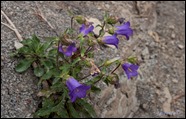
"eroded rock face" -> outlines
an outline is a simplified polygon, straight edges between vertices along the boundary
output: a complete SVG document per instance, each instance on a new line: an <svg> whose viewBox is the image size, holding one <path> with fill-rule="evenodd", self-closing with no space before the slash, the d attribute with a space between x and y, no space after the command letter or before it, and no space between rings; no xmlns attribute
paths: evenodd
<svg viewBox="0 0 186 119"><path fill-rule="evenodd" d="M130 80L129 80L125 77L124 73L121 68L120 71L120 87L116 89L114 86L115 85L112 85L102 88L102 90L99 95L92 95L92 101L94 105L94 107L98 116L98 117L105 118L118 118L127 117L131 117L134 111L135 112L137 110L139 105L138 106L136 95L136 79ZM101 85L101 83L97 85Z"/></svg>

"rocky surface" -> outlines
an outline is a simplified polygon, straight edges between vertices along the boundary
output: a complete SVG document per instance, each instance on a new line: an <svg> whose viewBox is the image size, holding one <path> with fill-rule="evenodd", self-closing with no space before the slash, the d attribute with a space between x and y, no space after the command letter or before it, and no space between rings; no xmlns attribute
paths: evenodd
<svg viewBox="0 0 186 119"><path fill-rule="evenodd" d="M131 22L131 26L134 30L134 34L128 42L122 37L120 41L118 50L109 48L103 51L99 52L95 58L99 61L106 59L115 57L119 55L125 58L131 54L138 57L141 62L138 77L128 81L121 68L116 72L120 74L120 88L115 89L113 85L108 87L103 83L97 84L102 88L102 92L96 96L91 96L92 102L99 117L167 117L185 117L185 45L185 1L163 2L157 2L109 1L99 2L81 1L67 2L69 1L47 2L39 1L37 4L47 19L58 32L63 32L65 28L70 26L70 18L68 15L67 9L71 9L77 14L81 14L102 20L103 18L104 11L109 11L111 14L123 17ZM35 96L38 90L37 83L37 79L33 75L32 69L23 74L19 74L14 71L15 65L19 59L11 58L9 55L14 48L14 41L19 41L14 33L5 26L1 24L1 117L31 117L37 106L39 99ZM45 36L53 36L56 34L47 26L48 25L33 13L36 13L36 6L35 2L15 1L1 1L1 8L13 22L21 34L25 38L29 37L34 33L42 38ZM2 15L1 21L6 22L5 18Z"/></svg>

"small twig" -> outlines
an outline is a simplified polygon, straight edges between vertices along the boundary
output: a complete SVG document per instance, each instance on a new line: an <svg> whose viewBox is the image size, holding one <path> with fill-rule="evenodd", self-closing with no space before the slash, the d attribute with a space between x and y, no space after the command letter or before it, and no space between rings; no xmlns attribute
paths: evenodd
<svg viewBox="0 0 186 119"><path fill-rule="evenodd" d="M80 81L90 76L92 74L88 74L88 75L80 79Z"/></svg>
<svg viewBox="0 0 186 119"><path fill-rule="evenodd" d="M57 50L57 54L56 59L57 68L59 69L59 61L58 63L59 57L59 50ZM61 41L58 41L58 49L59 47L59 42Z"/></svg>
<svg viewBox="0 0 186 119"><path fill-rule="evenodd" d="M10 26L7 24L3 22L0 23L4 25L5 25L5 26L14 31L14 29Z"/></svg>
<svg viewBox="0 0 186 119"><path fill-rule="evenodd" d="M103 25L100 31L103 31L106 24L104 20ZM101 36L101 32L100 32L97 38Z"/></svg>
<svg viewBox="0 0 186 119"><path fill-rule="evenodd" d="M73 21L74 17L72 17L71 20L71 30L73 26Z"/></svg>
<svg viewBox="0 0 186 119"><path fill-rule="evenodd" d="M100 77L101 78L94 82L94 84L95 84L100 81L103 77L105 75L103 75Z"/></svg>
<svg viewBox="0 0 186 119"><path fill-rule="evenodd" d="M58 34L54 27L52 26L50 22L48 22L48 21L44 16L37 4L37 2L35 2L37 8L37 12L36 15L37 15L48 24L48 25L56 34L58 37ZM36 11L35 10L35 12L36 12Z"/></svg>
<svg viewBox="0 0 186 119"><path fill-rule="evenodd" d="M22 37L13 23L5 13L1 10L1 13L6 19L10 25L7 24L2 22L0 23L2 24L14 31L17 37L21 42L23 39Z"/></svg>
<svg viewBox="0 0 186 119"><path fill-rule="evenodd" d="M179 94L173 98L175 99L172 100L172 102L176 102L176 100L177 100L183 96L186 95L182 92L183 93Z"/></svg>
<svg viewBox="0 0 186 119"><path fill-rule="evenodd" d="M111 71L111 74L114 73L115 70L118 69L121 64L122 63L119 63L116 68Z"/></svg>
<svg viewBox="0 0 186 119"><path fill-rule="evenodd" d="M85 56L92 48L92 46L89 46L85 52Z"/></svg>

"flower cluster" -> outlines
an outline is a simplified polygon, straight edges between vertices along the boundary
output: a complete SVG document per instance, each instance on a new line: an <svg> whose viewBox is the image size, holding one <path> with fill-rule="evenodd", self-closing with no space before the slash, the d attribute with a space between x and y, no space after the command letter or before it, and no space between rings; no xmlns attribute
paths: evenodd
<svg viewBox="0 0 186 119"><path fill-rule="evenodd" d="M122 35L126 37L127 40L129 40L129 37L133 34L133 30L130 27L130 23L129 21L123 24L114 28L114 32L113 35L109 36L104 36L101 41L101 43L116 46L114 47L118 48L119 40L117 37L118 35ZM72 77L68 79L67 78L66 84L70 92L69 93L69 97L70 95L71 102L73 102L78 98L84 98L86 95L86 91L90 89L90 86L84 85L85 84L80 84L77 80ZM121 65L126 74L128 79L130 79L130 78L138 75L138 73L137 71L139 67L138 65L129 63L125 63ZM71 43L70 45L65 48L64 48L61 43L58 48L58 51L68 57L72 56L77 50L75 43ZM85 22L87 23L83 23L79 29L80 34L84 35L83 36L83 37L88 35L89 33L93 32L94 26L89 22ZM92 64L91 73L92 76L97 76L100 72L99 68L94 64L90 63ZM95 69L97 70L94 70Z"/></svg>

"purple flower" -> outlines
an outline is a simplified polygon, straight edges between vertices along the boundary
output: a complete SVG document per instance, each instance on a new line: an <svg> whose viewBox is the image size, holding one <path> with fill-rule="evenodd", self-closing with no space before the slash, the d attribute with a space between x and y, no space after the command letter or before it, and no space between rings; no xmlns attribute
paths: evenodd
<svg viewBox="0 0 186 119"><path fill-rule="evenodd" d="M117 26L116 29L115 33L118 35L122 35L126 36L127 40L129 40L129 35L130 37L133 33L133 31L130 27L130 22L129 21L120 26Z"/></svg>
<svg viewBox="0 0 186 119"><path fill-rule="evenodd" d="M138 74L137 69L138 71L139 66L137 65L132 64L128 63L124 63L123 65L122 63L122 68L123 68L128 78L129 79L134 76L137 76Z"/></svg>
<svg viewBox="0 0 186 119"><path fill-rule="evenodd" d="M86 86L88 85L81 84L76 80L72 77L70 77L66 82L66 84L70 92L69 91L69 95L72 103L73 102L77 99L75 98L82 98L86 97L86 91L90 89L92 87L90 86Z"/></svg>
<svg viewBox="0 0 186 119"><path fill-rule="evenodd" d="M89 25L82 24L82 25L79 30L81 31L79 32L83 34L83 36L84 36L93 31L94 27L90 22Z"/></svg>
<svg viewBox="0 0 186 119"><path fill-rule="evenodd" d="M117 35L115 34L111 36L105 36L102 41L106 44L113 45L117 48L118 48L119 39L115 36Z"/></svg>
<svg viewBox="0 0 186 119"><path fill-rule="evenodd" d="M73 55L71 54L74 52L76 52L77 48L75 47L75 43L73 43L69 45L66 49L61 47L63 46L60 44L58 48L58 51L62 53L66 56L68 57Z"/></svg>

